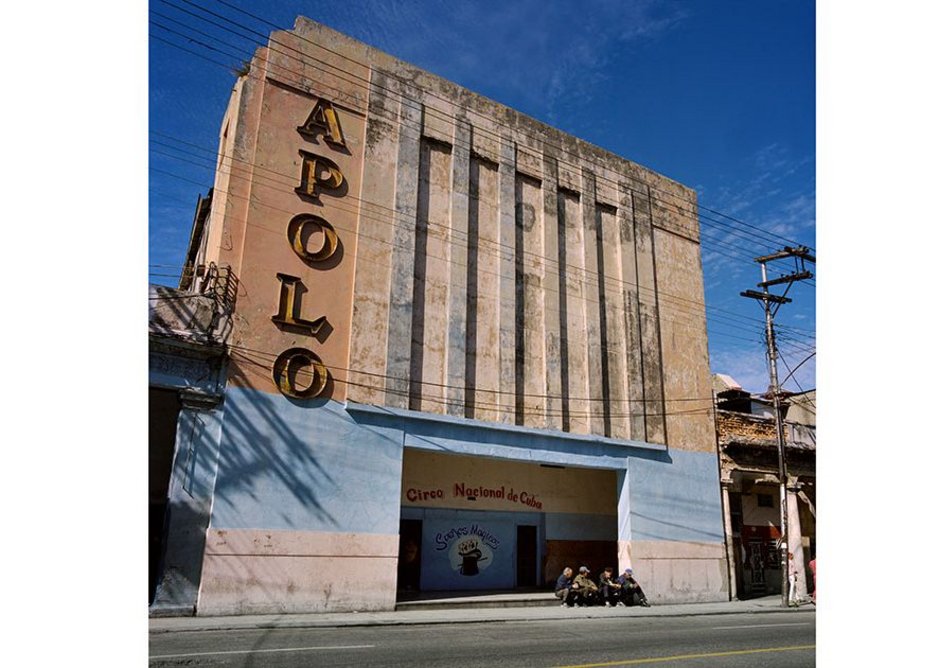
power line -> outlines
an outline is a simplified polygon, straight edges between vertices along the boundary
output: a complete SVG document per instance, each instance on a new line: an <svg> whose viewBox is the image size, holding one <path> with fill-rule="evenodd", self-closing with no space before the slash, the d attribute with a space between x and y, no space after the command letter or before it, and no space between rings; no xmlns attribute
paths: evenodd
<svg viewBox="0 0 939 668"><path fill-rule="evenodd" d="M369 208L387 211L395 218L401 219L400 222L406 227L396 224L394 220L388 221L385 217L379 218L365 214L360 211L359 215L380 223L389 223L403 230L410 230L412 218L405 218L402 213L388 207L348 194L344 198L352 201L356 201ZM296 181L294 176L285 174L236 158L215 154L219 157L227 157L232 160L244 163L256 170L265 171L291 180L284 183L252 173L252 178L256 180L262 179L271 183L282 192L292 192ZM517 251L516 246L486 239L481 239L476 241L477 246L486 245L506 249L499 255L500 259L512 259ZM432 221L427 221L428 226L440 227L451 235L466 237L462 241L469 243L469 232L457 230L450 226ZM560 261L550 257L528 251L524 254L527 258L542 260L550 265L557 265L560 270ZM608 276L604 276L607 282L616 282L652 291L651 289ZM153 142L207 161L208 159L158 141ZM584 267L580 269L587 275L595 277L599 280L600 275L598 271ZM668 297L704 305L684 297L663 293ZM157 151L153 152L181 161L189 162L178 156ZM338 209L354 213L352 210L337 204ZM472 200L485 201L476 196L470 196ZM223 173L235 176L239 176L233 171ZM355 230L345 229L351 233L358 234ZM219 166L215 171L222 171ZM589 285L598 285L597 282ZM199 149L205 151L209 149Z"/></svg>
<svg viewBox="0 0 939 668"><path fill-rule="evenodd" d="M714 329L714 322L712 322L712 334L726 338L732 338L752 342L754 338L737 336L736 332L733 334ZM687 326L688 322L666 317L661 314L653 316L661 322L672 323L676 325ZM251 223L247 223L248 226L256 228L267 233L280 235L280 231ZM719 315L711 315L712 319L718 319L716 324L721 324L725 321L729 324L739 325L728 317ZM705 313L684 311L676 307L671 307L675 312L700 317L705 317ZM600 351L620 355L620 350L606 346L600 346ZM391 270L392 266L371 259L372 264ZM523 326L523 331L528 331L537 334L542 334L541 330ZM593 300L587 297L579 297L586 303L599 304L599 300ZM249 199L235 194L222 192L230 196L247 200ZM269 205L264 205L268 208L277 211L282 211ZM567 341L569 337L560 337L562 341ZM166 173L171 176L176 176L171 173ZM285 210L284 213L292 213Z"/></svg>
<svg viewBox="0 0 939 668"><path fill-rule="evenodd" d="M622 403L673 403L696 402L712 402L712 397L690 397L666 399L614 399L606 397L596 398L572 396L563 397L558 394L542 394L522 392L515 390L504 390L473 387L473 391L481 393L504 396L521 397L532 399L551 399L560 401L564 397L570 401L597 403L605 402ZM444 389L464 390L468 387L464 384L441 383L430 381L412 381L410 377L394 376L361 369L341 367L337 365L323 364L332 370L358 374L401 383L414 382L422 386ZM277 358L279 354L239 345L227 344L232 350L255 354L273 360Z"/></svg>
<svg viewBox="0 0 939 668"><path fill-rule="evenodd" d="M230 18L216 13L188 0L181 1L206 13L216 17L256 35L267 42L253 42L275 53L279 53L290 59L295 60L304 65L331 75L351 85L357 85L365 89L377 88L399 99L403 106L407 106L404 101L415 102L418 106L410 108L415 109L424 109L430 116L436 116L456 122L460 120L455 116L430 107L425 107L419 100L415 100L399 92L367 80L353 73L333 65L329 72L318 66L318 61L310 62L304 58L304 53L280 42L268 35L256 31ZM746 223L726 214L698 205L696 201L684 198L667 192L668 197L693 204L751 229L758 231L765 240L775 244L780 239L789 242L785 238L752 225ZM522 136L527 136L531 139L536 139L536 143L554 148L565 154L570 153L561 146L542 139L533 138L514 128L510 128L505 124L486 117L486 123L494 124ZM368 64L359 62L344 55L313 42L302 36L295 33L290 33L295 37L319 49L337 55L351 62L367 68ZM218 24L171 3L161 0L165 4L194 17L233 33L240 37L244 36L227 27ZM726 223L709 218L697 212L698 216L714 223L729 228L733 234L743 234L743 232ZM283 29L259 17L254 16L236 7L227 5L235 10L248 15L279 30ZM629 187L624 184L605 178L599 173L594 175L595 179L609 183L615 187L620 186ZM582 160L580 165L566 162L557 157L558 164L565 164L577 168L585 164L599 166L589 160ZM292 56L288 53L273 48L270 44L275 44L301 55L300 57ZM290 72L302 78L304 77L297 72L268 61L271 65ZM335 74L336 71L341 72L361 82L357 83L353 80L343 78ZM488 133L498 142L504 144L506 139L493 133ZM475 131L481 134L485 134L489 132L484 126L474 127ZM424 91L427 96L447 101L431 91ZM646 182L638 181L651 190L660 191ZM639 180L624 174L619 176L632 180ZM393 75L388 75L402 83L399 79ZM771 239L765 235L770 235L776 239ZM469 113L477 113L470 110L465 110ZM680 209L677 205L672 204L673 207ZM364 109L361 113L367 113ZM664 204L663 200L658 201Z"/></svg>
<svg viewBox="0 0 939 668"><path fill-rule="evenodd" d="M705 317L705 312L699 309L691 310L687 308L681 308L681 304L670 304L668 307L677 313L698 317ZM377 239L364 234L338 226L338 229L346 230L353 234L395 247L398 247L394 242L381 239ZM250 223L246 223L248 226L260 229L268 233L281 235L283 230L277 230L261 225ZM588 283L586 278L580 279L573 277L568 282L572 284L579 284L585 288L597 286L597 283ZM713 314L711 318L726 320L747 318L744 316L739 316L733 312L727 311L730 316L724 316L720 314ZM434 259L463 267L468 265L456 262L447 258L440 258L436 256L429 256ZM689 322L678 321L659 315L658 318L663 321L687 326ZM584 303L600 305L599 299L593 299L588 296L577 297L585 302ZM689 302L692 307L707 306L702 303L675 296L674 298ZM622 285L632 287L636 285L620 279L611 278L609 282L619 283ZM279 209L267 204L262 204L268 208L275 211L280 211L287 214L293 215L294 212ZM222 192L219 194L224 194L249 201L253 201L245 197L229 192ZM374 264L381 267L391 269L391 265L378 262L374 260L369 260ZM488 273L494 276L502 276L494 271L488 271L478 267L477 270L483 273ZM653 290L644 286L635 286L639 289L642 289L654 294ZM553 288L543 286L542 289L548 292L556 292ZM666 301L673 296L664 293L660 293L660 296L665 297ZM167 172L161 172L185 180L187 180L174 174ZM336 207L343 210L352 211L340 206ZM378 222L387 223L388 221L382 219ZM368 217L368 215L360 212L361 216ZM151 168L157 171L162 171L156 168ZM597 273L585 271L584 273ZM231 175L238 176L236 173ZM253 203L260 204L258 201ZM725 336L733 336L729 334ZM737 324L735 320L732 321Z"/></svg>
<svg viewBox="0 0 939 668"><path fill-rule="evenodd" d="M784 385L787 380L792 379L803 394L805 391L794 375L795 371L799 369L804 363L815 356L815 352L813 352L805 358L793 369L791 369L781 353L780 351L779 356L784 365L789 372L789 375L784 380L779 383L780 386ZM814 407L814 402L810 402Z"/></svg>
<svg viewBox="0 0 939 668"><path fill-rule="evenodd" d="M708 404L700 408L668 411L653 413L647 411L623 413L602 412L595 410L576 410L550 409L545 406L523 405L522 414L531 417L566 417L574 419L590 419L646 417L661 417L681 415L708 415L713 409L713 401L711 397L689 400ZM468 403L476 410L514 414L518 412L515 403L503 404L481 400L476 395L483 394L507 394L516 399L541 398L562 402L564 398L560 396L544 395L535 396L512 392L469 388L474 396L469 402L454 398L421 394L419 398L422 405L429 404L452 408L467 408ZM335 382L409 399L418 399L411 389L397 389L392 385L376 385L339 378L330 373L331 379ZM237 351L233 352L234 358L243 360L266 371L264 378L269 381L271 377L267 372L273 372L273 363L252 359L251 355ZM312 378L316 373L305 369L298 369L296 375ZM642 400L647 403L658 403L663 405L681 400ZM438 386L442 389L450 389L466 392L466 386ZM422 381L416 381L409 379L397 379L403 384L429 384ZM598 400L567 398L567 402L586 403ZM327 369L344 370L337 367L323 364ZM366 372L347 371L351 373L365 374ZM267 352L262 355L271 356Z"/></svg>
<svg viewBox="0 0 939 668"><path fill-rule="evenodd" d="M216 158L225 158L242 163L251 167L256 171L268 172L288 180L282 183L274 179L267 179L277 186L292 189L296 182L296 176L280 172L231 156L225 156L218 152L155 131L154 133L185 145L192 146L203 152L213 154L213 166ZM347 194L345 198L359 203L374 210L384 210L396 218L400 218L404 224L410 225L412 218L404 218L404 214L397 210L356 196ZM701 246L709 249L709 244L721 245L734 251L735 255L729 255L718 250L713 251L732 259L750 262L751 258L742 255L737 248L725 242L716 241L706 235L702 235ZM427 224L441 227L450 233L463 235L468 237L469 233L429 220ZM202 157L169 144L150 139L154 143L208 161L207 157ZM514 246L491 240L484 240L486 244L499 246L505 248L513 254L516 250ZM542 255L533 255L549 263L557 264L558 260ZM156 153L182 161L182 158L156 151ZM486 201L477 196L471 195L471 199L479 201ZM591 274L598 273L591 270L586 270Z"/></svg>
<svg viewBox="0 0 939 668"><path fill-rule="evenodd" d="M662 206L675 208L674 212L681 216L688 217L690 216L692 220L697 221L701 219L707 220L719 225L726 226L724 223L709 218L700 214L700 213L696 216L680 208L678 208L673 204L652 196L651 194L643 193L621 183L619 185L627 190L627 191L638 194L643 197L648 196L650 200L655 202ZM407 127L408 128L419 132L421 130L417 126L410 128L404 121L397 118L391 118L383 116L380 114L371 114L375 117L403 128ZM744 233L731 227L729 232L724 233L734 236L742 236ZM454 138L454 145L464 148L472 148L468 145L462 146L459 141ZM743 259L745 258L734 256L730 256L719 251L714 251L734 259ZM229 70L234 69L230 66L212 61L225 67ZM161 40L173 46L178 46L164 40ZM767 248L770 246L764 242L760 242ZM187 49L181 49L191 53L193 53ZM201 147L200 150L208 150ZM712 240L711 243L719 243ZM275 64L270 63L270 65L275 66ZM751 251L751 253L755 253L757 251ZM374 206L382 206L376 204ZM704 237L709 239L711 237ZM702 240L702 245L704 245Z"/></svg>
<svg viewBox="0 0 939 668"><path fill-rule="evenodd" d="M591 285L600 285L599 280L598 281L597 283L593 284L589 284L586 279L582 280L580 284L586 287L586 286ZM716 213L736 222L746 225L743 221L737 221L731 217L724 214L720 214L719 212L714 212ZM610 180L605 178L598 174L599 175L594 175L595 178L599 180L605 180L610 183L614 183L614 182ZM581 270L585 275L589 273L596 273L599 279L599 273L597 272L593 272L585 268L581 268ZM281 69L287 69L280 66L279 66L275 63L269 61L268 64L270 67L281 67ZM409 99L402 95L400 97L402 105L406 104L405 103L405 100ZM669 197L673 197L672 198L681 200L682 198L681 197L669 194ZM636 288L639 289L645 289L651 291L652 291L652 288L645 288L637 285ZM725 247L732 248L731 244L723 243L724 248ZM661 201L660 201L662 204L675 206L672 204L667 202ZM652 187L647 184L643 184L647 186L646 187L650 189L650 194L651 196L651 188ZM319 45L314 45L320 48L322 48L328 51L330 51L324 47L320 47ZM399 124L403 128L405 127L403 121ZM700 207L706 210L710 211L714 211L705 207ZM549 258L543 258L547 261L550 262L553 261ZM699 302L691 302L691 300L685 300L692 303L699 304ZM197 7L199 6L192 3L186 3ZM457 231L450 229L451 233L456 233ZM673 296L676 299L684 299L684 298ZM306 40L300 36L296 36L299 37L305 41L309 41L310 40ZM459 120L454 117L455 116L449 116L455 120ZM279 43L272 39L271 42L275 43ZM503 124L499 124L503 127L507 127L507 126ZM646 194L644 193L638 193L644 196L646 196ZM692 202L692 200L684 200L682 201ZM598 303L591 300L590 300L590 303ZM612 279L610 280L616 281L620 280L618 279ZM391 89L385 89L390 91L389 92L393 93L394 92L389 90ZM682 213L679 215L686 215L688 214ZM619 281L625 285L626 283L622 281ZM431 108L431 111L437 112L436 111ZM654 199L650 196L649 196L650 200ZM546 143L546 145L551 145L550 143ZM365 203L364 200L359 200L364 203ZM378 240L386 243L384 240ZM710 308L705 305L704 304L705 308ZM741 234L738 230L737 234ZM679 321L671 321L676 323ZM589 164L596 164L594 163L586 163ZM722 243L720 242L712 242L715 243ZM388 244L391 245L395 245L392 243ZM172 44L171 44L171 46L177 46ZM633 192L639 192L634 190L633 190ZM704 244L702 240L702 242L702 247ZM585 297L585 302L587 302L587 300ZM170 5L174 7L176 6L174 5ZM340 69L339 71L345 71ZM292 73L291 69L286 71L291 71ZM679 211L683 211L680 209L679 207ZM305 62L303 61L301 60L301 62ZM730 225L731 229L733 229ZM753 229L757 229L759 228L755 228ZM386 266L388 265L384 265L382 266ZM464 266L466 265L462 265L460 266ZM578 280L580 279L576 279L574 280ZM685 323L683 324L687 324L689 323ZM222 3L225 4L227 3ZM700 212L699 215L700 217ZM774 235L777 236L779 235ZM778 237L781 238L783 237ZM451 263L452 265L452 260ZM674 309L677 310L679 309Z"/></svg>
<svg viewBox="0 0 939 668"><path fill-rule="evenodd" d="M244 10L223 0L215 0L221 4L250 17L279 31L289 31L294 37L315 47L366 68L371 68L371 64L358 61L334 50L312 41L303 36L293 32L289 28L284 28ZM304 65L312 65L307 61L303 59L303 52L278 42L270 36L252 30L243 26L229 18L210 11L189 0L180 0L186 3L248 30L266 40L267 44L258 43L259 46L267 46L271 43L277 44L297 53L301 56L294 59ZM799 243L787 239L781 236L758 227L751 225L731 216L712 209L706 209L716 214L752 229L762 234L769 234L777 239L771 240L773 244L778 244L778 239L791 244L799 245ZM361 81L363 88L376 87L394 95L398 95L402 101L406 99L422 105L421 101L408 98L403 94L377 84L346 70L334 66L334 68ZM430 108L433 113L449 120L458 121L458 117L436 109ZM569 153L564 147L538 138L538 141L543 144L559 150L563 153ZM685 199L668 192L668 196L694 204L700 208L706 208L699 205L696 200ZM423 91L428 95L449 104L449 100L438 95L432 91ZM495 124L514 132L518 132L517 128L509 128L506 124L495 121ZM597 179L606 180L615 186L616 183L596 174ZM393 74L388 74L401 83L407 84ZM348 83L355 85L352 81L344 80ZM567 163L577 168L577 164ZM481 131L487 132L484 126ZM596 163L587 161L589 165ZM289 54L283 54L290 58ZM524 136L533 137L520 133ZM499 136L494 137L501 140ZM643 182L648 187L652 187Z"/></svg>
<svg viewBox="0 0 939 668"><path fill-rule="evenodd" d="M403 216L395 210L347 194L345 198L360 202L368 208L384 210L392 214L392 218L370 216L366 211L350 209L336 202L336 208L382 224L390 224L403 230L410 231L412 223L410 218L397 223L395 219ZM285 174L235 158L229 158L235 161L244 163L261 171L266 171L290 180L289 185L272 179L265 179L276 185L270 187L282 188L281 192L292 192L295 181L295 176ZM568 283L578 283L585 288L599 287L600 273L591 269L578 267L579 272L584 274L583 280L568 276ZM524 254L525 258L540 259L546 263L544 270L547 275L560 276L560 261L553 258L529 252ZM516 252L515 247L483 239L476 246L478 250L482 250L486 245L505 249L504 253L500 250L498 256L502 259L512 259ZM690 306L701 307L715 311L721 311L722 309L708 306L704 303L660 291L658 296L675 301L687 302ZM651 294L656 294L652 288L643 286L621 279L609 276L604 276L605 284L618 284L622 286L634 287L639 290L645 290ZM347 229L339 225L339 228L349 232L381 243L385 243L396 247L393 241L389 241L368 236L358 230ZM428 221L428 225L440 225L447 233L460 233L468 236L468 233L455 230L448 225L444 225ZM173 149L208 161L208 158L203 158L183 149L160 142L155 140L155 143L169 147ZM459 266L466 267L467 265L456 262L449 258L442 258L431 255L434 259ZM219 166L216 171L228 174L234 177L241 177L234 171L226 172ZM188 142L183 141L161 133L157 133L184 144L195 146ZM201 152L212 153L216 158L220 155L208 149L198 147ZM726 311L735 319L741 319L745 317L730 311ZM186 161L182 158L169 154L162 154L174 159ZM257 179L266 178L253 172L252 178ZM681 311L694 316L697 312L686 310ZM494 275L501 275L494 272L488 272L484 269L477 270ZM585 298L588 303L600 303L596 300ZM557 265L558 271L551 270L552 265ZM553 291L551 288L545 287L544 290ZM677 302L672 308L678 309ZM716 314L711 317L723 317ZM230 169L235 170L233 164ZM227 193L233 196L238 196L231 193ZM755 318L747 318L755 321ZM697 313L703 314L702 310Z"/></svg>

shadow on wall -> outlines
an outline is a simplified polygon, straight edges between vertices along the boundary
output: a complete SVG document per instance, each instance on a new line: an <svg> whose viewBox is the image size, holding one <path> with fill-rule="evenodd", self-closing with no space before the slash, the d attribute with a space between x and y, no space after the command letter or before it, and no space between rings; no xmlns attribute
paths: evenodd
<svg viewBox="0 0 939 668"><path fill-rule="evenodd" d="M203 559L204 537L208 522L208 516L198 508L194 508L185 503L173 503L166 509L165 526L173 526L177 528L172 540L163 546L162 554L158 554L160 579L156 583L156 588L151 594L150 601L151 605L158 599L164 602L188 602L191 607L195 601L201 577Z"/></svg>
<svg viewBox="0 0 939 668"><path fill-rule="evenodd" d="M250 413L245 412L245 405L226 400L222 446L219 457L219 473L215 488L216 501L231 508L241 508L243 500L250 499L255 507L262 503L269 517L278 511L285 527L298 528L296 512L298 505L307 516L326 526L337 527L340 523L326 508L317 490L334 489L338 483L316 457L311 441L317 425L289 424L276 409L276 402L281 398L258 393L260 400L250 405ZM287 493L292 497L293 514L271 508L270 486ZM230 366L230 381L236 386L246 386L248 380L238 364ZM311 418L319 411L310 411Z"/></svg>

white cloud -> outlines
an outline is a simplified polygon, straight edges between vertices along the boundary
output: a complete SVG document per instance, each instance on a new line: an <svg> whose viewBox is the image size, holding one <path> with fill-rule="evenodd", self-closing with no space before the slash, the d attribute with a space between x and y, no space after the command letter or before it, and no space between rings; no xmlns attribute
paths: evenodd
<svg viewBox="0 0 939 668"><path fill-rule="evenodd" d="M752 393L764 393L769 385L769 375L765 351L753 346L749 347L745 344L734 351L712 352L711 357L711 373L721 373L731 376L740 384L742 388Z"/></svg>
<svg viewBox="0 0 939 668"><path fill-rule="evenodd" d="M418 64L433 60L445 69L434 73L456 81L469 88L498 98L510 95L516 98L513 105L524 111L538 109L548 123L556 122L566 100L590 101L605 79L603 70L609 59L608 55L635 41L658 38L687 17L687 13L661 0L637 0L625 3L615 0L586 0L576 3L545 3L540 0L516 0L508 3L432 3L419 8L399 3L370 3L376 18L369 27L365 40L376 45L395 44L394 55ZM454 54L441 63L440 53Z"/></svg>
<svg viewBox="0 0 939 668"><path fill-rule="evenodd" d="M747 391L757 394L765 393L770 384L769 366L765 346L756 342L749 344L742 342L731 350L723 346L721 350L715 352L715 341L711 341L710 365L712 373L723 373L731 376ZM791 342L780 341L780 356L777 360L777 370L778 378L783 388L792 391L810 390L816 388L816 357L809 357L814 349L814 341L798 338Z"/></svg>

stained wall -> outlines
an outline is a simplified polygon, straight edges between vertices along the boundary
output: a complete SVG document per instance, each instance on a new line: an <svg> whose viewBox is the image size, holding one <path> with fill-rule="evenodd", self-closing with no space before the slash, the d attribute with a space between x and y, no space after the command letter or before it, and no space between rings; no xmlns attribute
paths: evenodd
<svg viewBox="0 0 939 668"><path fill-rule="evenodd" d="M275 32L236 84L222 127L214 198L200 261L231 266L239 280L220 459L200 596L200 615L273 610L386 609L394 605L398 523L402 514L401 477L406 448L447 442L454 423L439 423L434 435L416 437L414 427L426 414L470 422L486 442L458 439L460 453L552 463L571 457L617 476L615 533L621 564L636 555L666 551L676 569L699 542L708 556L720 520L695 191L301 17L291 31ZM628 457L608 457L612 442L663 446L638 472L627 471ZM359 405L396 411L393 431L360 422L350 410ZM536 444L523 453L513 435L495 437L486 425L517 426ZM309 574L325 569L333 575L327 588ZM551 444L565 435L603 442L564 440L561 451ZM700 596L720 596L720 585L711 583ZM372 580L366 588L356 578L364 569Z"/></svg>

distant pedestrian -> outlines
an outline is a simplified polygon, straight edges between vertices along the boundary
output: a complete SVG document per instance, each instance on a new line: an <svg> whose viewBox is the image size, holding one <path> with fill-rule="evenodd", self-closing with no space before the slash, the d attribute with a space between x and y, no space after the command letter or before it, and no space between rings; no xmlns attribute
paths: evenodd
<svg viewBox="0 0 939 668"><path fill-rule="evenodd" d="M640 605L644 607L652 607L639 584L635 579L631 568L626 568L622 574L615 581L622 586L620 592L621 600L626 607L634 604L634 597L638 598Z"/></svg>

